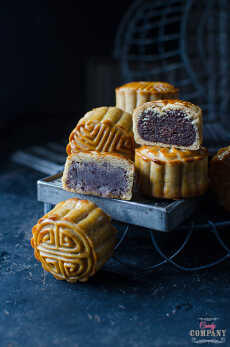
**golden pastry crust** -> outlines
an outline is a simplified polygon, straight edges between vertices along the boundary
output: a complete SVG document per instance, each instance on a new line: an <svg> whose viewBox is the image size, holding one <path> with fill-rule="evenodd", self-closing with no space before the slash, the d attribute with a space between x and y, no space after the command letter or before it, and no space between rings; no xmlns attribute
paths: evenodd
<svg viewBox="0 0 230 347"><path fill-rule="evenodd" d="M172 85L166 82L147 82L141 81L139 82L132 82L125 84L120 87L116 88L115 92L116 96L116 106L130 113L133 113L134 109L139 106L147 102L155 100L164 99L178 98L179 94L179 90Z"/></svg>
<svg viewBox="0 0 230 347"><path fill-rule="evenodd" d="M89 152L79 152L74 153L67 157L62 179L63 188L68 191L81 194L93 195L102 197L126 200L131 200L134 181L134 162L117 153L101 153L93 151Z"/></svg>
<svg viewBox="0 0 230 347"><path fill-rule="evenodd" d="M202 144L203 138L203 127L202 110L197 106L190 102L177 99L169 99L165 100L160 100L149 102L135 109L133 115L133 124L134 138L136 142L141 145L159 145L163 147L168 147L172 146L182 149L198 150ZM148 139L145 135L141 134L140 127L140 122L145 122L145 131L149 132L149 137L153 136L153 140ZM172 129L177 122L179 128L177 136L177 140L175 142L175 128ZM191 142L188 142L189 137L186 133L188 125L192 134ZM150 126L152 116L156 117L157 121ZM171 122L171 124L163 123L167 121ZM163 122L160 129L159 122ZM153 113L147 119L149 113ZM165 139L163 140L163 134ZM182 144L184 140L185 144Z"/></svg>
<svg viewBox="0 0 230 347"><path fill-rule="evenodd" d="M214 192L217 198L219 205L223 206L226 211L230 211L230 178L229 180L230 174L230 146L219 149L216 155L212 159L210 163L210 172L211 188Z"/></svg>
<svg viewBox="0 0 230 347"><path fill-rule="evenodd" d="M32 230L33 236L31 240L31 244L34 249L34 254L37 260L40 261L44 269L52 274L56 279L63 280L73 283L77 281L84 282L90 277L94 275L112 255L115 244L116 230L111 224L111 218L102 210L90 201L73 198L59 203L49 212L41 218Z"/></svg>
<svg viewBox="0 0 230 347"><path fill-rule="evenodd" d="M143 146L135 150L135 168L136 168L139 191L145 195L158 198L175 199L198 196L205 193L208 187L208 152L204 147L197 151L183 150L176 149L175 147L167 148L156 146Z"/></svg>
<svg viewBox="0 0 230 347"><path fill-rule="evenodd" d="M80 151L78 150L87 151L112 152L118 153L130 159L134 159L134 139L132 129L132 115L116 107L98 107L88 112L78 123L71 133L69 139L69 143L66 149L68 155Z"/></svg>

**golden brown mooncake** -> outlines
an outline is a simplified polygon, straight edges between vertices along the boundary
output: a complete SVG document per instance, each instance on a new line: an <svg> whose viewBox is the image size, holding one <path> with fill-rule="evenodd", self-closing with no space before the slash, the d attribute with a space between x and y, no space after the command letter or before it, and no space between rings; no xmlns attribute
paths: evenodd
<svg viewBox="0 0 230 347"><path fill-rule="evenodd" d="M90 277L94 275L112 255L115 244L116 230L111 224L111 218L93 203L87 200L80 200L74 198L58 203L53 209L41 218L32 230L33 236L31 240L31 244L34 249L34 254L37 260L40 261L44 269L52 274L56 279L65 280L72 283L78 281L85 282Z"/></svg>
<svg viewBox="0 0 230 347"><path fill-rule="evenodd" d="M86 194L109 198L113 198L126 200L130 200L132 196L134 177L134 162L133 162L118 154L110 153L88 152L78 152L71 155L67 158L62 180L63 188L68 191L82 194Z"/></svg>
<svg viewBox="0 0 230 347"><path fill-rule="evenodd" d="M138 187L139 191L145 195L158 198L175 199L198 196L204 194L208 187L208 151L202 147L199 151L181 150L177 149L174 147L169 148L157 146L143 146L135 150L135 166L137 174Z"/></svg>
<svg viewBox="0 0 230 347"><path fill-rule="evenodd" d="M132 115L116 107L99 107L90 111L79 121L77 125L71 133L67 147L67 155L80 151L116 152L130 159L134 159L134 140L132 128Z"/></svg>
<svg viewBox="0 0 230 347"><path fill-rule="evenodd" d="M223 206L226 211L230 211L230 146L219 149L216 155L212 159L210 163L210 172L211 188L214 192L217 198L218 203Z"/></svg>
<svg viewBox="0 0 230 347"><path fill-rule="evenodd" d="M147 103L134 110L133 117L133 123L134 137L136 142L141 145L158 145L164 147L174 146L181 149L198 150L202 143L203 137L202 126L203 128L202 110L197 106L189 102L176 99L171 100L160 100Z"/></svg>
<svg viewBox="0 0 230 347"><path fill-rule="evenodd" d="M147 102L155 100L166 99L173 99L179 97L179 90L172 85L166 82L147 82L141 81L139 82L132 82L125 84L120 87L116 88L115 92L116 96L116 106L132 114L135 108Z"/></svg>

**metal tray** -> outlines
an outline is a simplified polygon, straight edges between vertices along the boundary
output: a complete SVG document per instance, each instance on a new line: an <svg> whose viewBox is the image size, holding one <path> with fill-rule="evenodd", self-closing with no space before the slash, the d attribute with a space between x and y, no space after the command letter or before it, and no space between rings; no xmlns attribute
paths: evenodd
<svg viewBox="0 0 230 347"><path fill-rule="evenodd" d="M90 200L94 202L114 219L123 222L155 230L166 232L170 231L174 229L185 220L189 218L199 204L199 199L174 200L147 199L136 195L131 201L127 201L114 199L110 199L67 192L62 187L61 178L63 173L58 173L58 174L41 179L37 183L38 200L44 203L44 207L45 213L52 208L52 206L63 200L73 197Z"/></svg>

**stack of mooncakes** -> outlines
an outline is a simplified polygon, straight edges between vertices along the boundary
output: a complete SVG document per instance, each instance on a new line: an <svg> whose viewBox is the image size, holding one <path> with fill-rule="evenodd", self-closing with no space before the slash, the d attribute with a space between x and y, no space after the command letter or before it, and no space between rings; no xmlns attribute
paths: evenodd
<svg viewBox="0 0 230 347"><path fill-rule="evenodd" d="M116 89L116 107L98 107L87 113L78 123L70 135L67 150L68 155L63 176L63 187L68 191L84 194L87 194L110 198L118 198L126 200L131 200L134 181L134 165L135 147L132 116L134 108L150 100L169 97L173 98L178 96L178 89L166 82L131 82Z"/></svg>
<svg viewBox="0 0 230 347"><path fill-rule="evenodd" d="M136 149L135 158L135 165L137 173L140 191L146 195L161 198L176 199L197 196L202 194L208 189L208 151L202 145L203 134L202 133L202 110L198 107L189 102L176 99L165 99L148 102L136 108L133 114L133 125L134 137L137 144L142 146Z"/></svg>
<svg viewBox="0 0 230 347"><path fill-rule="evenodd" d="M131 82L116 89L116 107L98 107L87 113L78 123L70 135L67 150L68 155L63 176L63 187L68 191L84 194L94 195L109 198L115 198L127 200L131 200L134 181L134 170L137 175L137 179L140 192L148 196L160 198L175 199L197 196L202 194L208 189L208 151L202 146L203 132L202 110L197 106L189 102L177 99L179 90L170 84L163 82ZM134 151L135 153L135 166L134 162Z"/></svg>
<svg viewBox="0 0 230 347"><path fill-rule="evenodd" d="M100 107L94 109L86 114L78 123L72 132L69 138L69 143L67 146L67 158L63 175L63 187L68 191L83 194L87 194L110 198L115 198L127 200L131 200L134 177L134 138L132 128L132 115L116 107Z"/></svg>

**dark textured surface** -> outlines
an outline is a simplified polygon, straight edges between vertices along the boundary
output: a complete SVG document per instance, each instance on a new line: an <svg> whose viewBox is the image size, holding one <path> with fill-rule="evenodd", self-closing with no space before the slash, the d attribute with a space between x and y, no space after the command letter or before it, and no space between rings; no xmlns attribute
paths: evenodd
<svg viewBox="0 0 230 347"><path fill-rule="evenodd" d="M213 269L199 273L179 273L170 266L165 266L148 275L136 276L130 269L118 264L113 260L85 284L70 284L56 280L49 274L45 274L40 265L33 257L33 251L30 245L31 229L43 212L41 203L36 201L36 180L42 176L30 170L8 164L0 169L0 273L1 277L0 284L1 299L0 304L0 346L68 346L72 347L99 346L144 346L164 347L169 346L194 346L189 335L190 329L199 329L198 317L218 317L217 325L219 329L227 329L226 347L230 345L229 327L230 319L229 315L230 303L229 297L230 265L229 261ZM152 250L148 233L143 230L133 230L117 255L125 261L146 265L158 262L159 258ZM209 232L197 233L185 252L186 256L179 257L178 262L188 264L197 264L215 259L223 253ZM156 237L166 252L176 247L177 242L182 240L186 234L174 232L166 235L159 232ZM228 241L228 231L224 237Z"/></svg>
<svg viewBox="0 0 230 347"><path fill-rule="evenodd" d="M182 146L191 146L194 142L196 138L196 133L191 121L185 118L185 113L180 110L171 110L164 113L165 114L160 116L154 111L148 110L143 112L139 119L138 124L138 130L140 135L143 140L154 142L158 142L166 144Z"/></svg>

